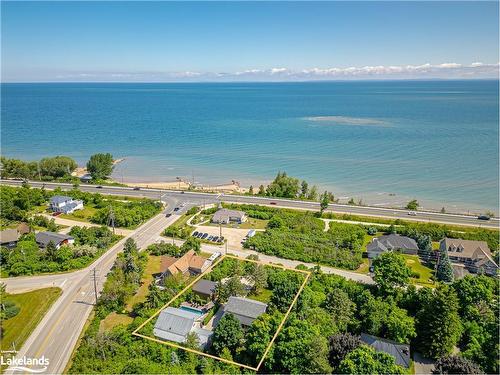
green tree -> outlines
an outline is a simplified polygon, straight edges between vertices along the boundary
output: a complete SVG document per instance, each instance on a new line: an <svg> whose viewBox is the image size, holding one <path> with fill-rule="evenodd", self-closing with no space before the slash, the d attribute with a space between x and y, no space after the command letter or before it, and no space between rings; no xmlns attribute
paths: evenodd
<svg viewBox="0 0 500 375"><path fill-rule="evenodd" d="M418 349L426 356L432 358L439 358L449 354L457 343L461 335L462 327L458 312L459 308L458 299L453 289L446 285L439 285L436 289L432 299L426 300L424 306L417 314L417 322L416 327L417 331Z"/></svg>
<svg viewBox="0 0 500 375"><path fill-rule="evenodd" d="M447 250L448 249L444 248L439 250L440 251L439 256L439 261L437 271L437 277L440 281L449 283L453 282L454 277L453 270L451 263L449 259Z"/></svg>
<svg viewBox="0 0 500 375"><path fill-rule="evenodd" d="M162 296L161 291L154 281L148 287L148 292L149 292L146 298L145 305L147 308L152 309L156 308L160 306L162 302Z"/></svg>
<svg viewBox="0 0 500 375"><path fill-rule="evenodd" d="M188 348L198 350L200 349L200 344L198 335L194 332L190 332L187 336L184 345Z"/></svg>
<svg viewBox="0 0 500 375"><path fill-rule="evenodd" d="M363 300L359 310L359 315L361 319L361 327L362 331L377 336L379 336L402 343L407 343L416 336L415 325L414 319L408 315L406 310L399 308L391 298L384 300L380 298L374 298L370 293L366 292L362 294L361 299Z"/></svg>
<svg viewBox="0 0 500 375"><path fill-rule="evenodd" d="M259 264L252 264L250 271L248 276L253 283L252 288L252 293L256 295L260 293L267 285L267 272L264 266Z"/></svg>
<svg viewBox="0 0 500 375"><path fill-rule="evenodd" d="M244 336L244 334L239 322L233 314L227 313L222 317L214 330L212 338L212 347L215 353L219 355L221 354L224 348L228 348L232 355L236 353L242 345Z"/></svg>
<svg viewBox="0 0 500 375"><path fill-rule="evenodd" d="M417 210L419 208L419 204L417 200L414 199L414 200L409 201L406 206L406 209L411 210Z"/></svg>
<svg viewBox="0 0 500 375"><path fill-rule="evenodd" d="M92 179L96 180L105 179L110 176L113 170L114 163L113 156L109 153L103 154L105 153L99 153L91 156L87 164L87 170L92 175Z"/></svg>
<svg viewBox="0 0 500 375"><path fill-rule="evenodd" d="M320 212L322 213L328 208L329 202L329 196L327 191L323 191L325 192L320 196Z"/></svg>
<svg viewBox="0 0 500 375"><path fill-rule="evenodd" d="M40 160L39 165L40 171L43 176L50 176L54 178L58 178L70 175L77 167L77 163L71 158L66 156L58 156L50 158L44 158Z"/></svg>
<svg viewBox="0 0 500 375"><path fill-rule="evenodd" d="M201 243L200 239L191 236L186 239L186 241L181 245L180 250L181 248L181 253L185 253L190 250L194 250L196 254L201 252Z"/></svg>
<svg viewBox="0 0 500 375"><path fill-rule="evenodd" d="M258 195L262 195L261 196L265 195L266 191L265 193L265 189L264 185L261 184L259 187Z"/></svg>
<svg viewBox="0 0 500 375"><path fill-rule="evenodd" d="M308 184L304 179L301 183L301 197L305 198L306 196L307 198L308 191L309 189Z"/></svg>
<svg viewBox="0 0 500 375"><path fill-rule="evenodd" d="M254 195L254 190L253 185L250 185L248 192L249 195Z"/></svg>
<svg viewBox="0 0 500 375"><path fill-rule="evenodd" d="M410 268L406 264L405 257L399 253L390 251L381 254L373 261L374 273L374 280L382 294L387 295L392 294L398 290L407 286L408 285L411 272Z"/></svg>
<svg viewBox="0 0 500 375"><path fill-rule="evenodd" d="M244 291L244 285L240 282L240 277L235 275L231 277L226 281L224 283L221 281L217 284L216 289L217 301L222 304L226 302L232 296L239 296L243 295Z"/></svg>
<svg viewBox="0 0 500 375"><path fill-rule="evenodd" d="M279 312L272 315L266 313L259 316L251 325L248 329L245 335L245 344L246 352L254 363L260 359L264 353L274 333L277 329L282 319L282 315Z"/></svg>
<svg viewBox="0 0 500 375"><path fill-rule="evenodd" d="M342 333L331 336L329 339L329 348L330 346L329 359L330 365L336 370L340 363L346 356L349 353L363 344L359 336L352 335L351 333Z"/></svg>
<svg viewBox="0 0 500 375"><path fill-rule="evenodd" d="M128 238L125 242L123 251L125 255L132 254L137 255L139 250L136 243L132 238Z"/></svg>
<svg viewBox="0 0 500 375"><path fill-rule="evenodd" d="M347 293L342 290L338 288L334 288L327 296L325 302L325 307L331 315L334 323L340 331L346 331L348 326L354 319L354 315L356 311L356 304L352 301L350 299Z"/></svg>
<svg viewBox="0 0 500 375"><path fill-rule="evenodd" d="M404 374L405 372L403 368L395 364L395 360L394 357L384 352L379 352L370 347L365 345L362 345L346 355L344 359L340 363L336 372L343 374Z"/></svg>
<svg viewBox="0 0 500 375"><path fill-rule="evenodd" d="M437 362L436 362L432 371L433 374L483 374L480 368L474 363L462 357L458 356L447 356L445 357L439 358Z"/></svg>
<svg viewBox="0 0 500 375"><path fill-rule="evenodd" d="M53 241L49 241L49 242L46 247L45 252L45 257L51 261L55 261L56 259L57 254L57 250L56 246Z"/></svg>
<svg viewBox="0 0 500 375"><path fill-rule="evenodd" d="M320 335L318 328L306 321L300 320L292 316L289 322L279 335L273 351L274 372L281 373L294 373L298 374L321 373L331 373L331 368L328 362L328 354L329 352L327 339Z"/></svg>
<svg viewBox="0 0 500 375"><path fill-rule="evenodd" d="M267 195L273 197L294 198L298 196L300 191L299 180L295 178L289 176L284 172L278 172L278 174L270 185L268 185L266 192Z"/></svg>
<svg viewBox="0 0 500 375"><path fill-rule="evenodd" d="M313 200L313 201L317 199L318 194L318 190L316 185L313 185L309 190L307 197L308 200Z"/></svg>

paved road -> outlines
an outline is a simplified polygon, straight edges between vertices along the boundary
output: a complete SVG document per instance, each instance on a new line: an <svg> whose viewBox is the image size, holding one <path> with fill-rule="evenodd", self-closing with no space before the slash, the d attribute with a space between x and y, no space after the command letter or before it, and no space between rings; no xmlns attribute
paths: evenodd
<svg viewBox="0 0 500 375"><path fill-rule="evenodd" d="M185 192L171 191L156 189L148 189L134 190L128 187L115 187L105 186L99 189L94 185L82 185L78 188L83 191L95 192L99 192L104 194L139 197L146 197L156 199L163 197L164 200L169 199L180 201L192 201L201 204L207 204L216 200L225 202L268 205L279 207L309 210L319 210L319 202L314 202L250 196L244 196L225 194L215 194L195 192ZM410 221L432 222L455 225L459 225L499 229L500 223L499 218L493 218L488 221L479 220L474 216L450 214L445 214L434 212L425 212L419 211L417 216L409 216L406 210L375 207L366 207L335 204L330 204L328 211L358 215L396 219L402 219ZM54 183L30 182L30 186L39 187L45 186L48 189L59 187L63 189L72 189L72 184ZM22 181L6 180L1 180L0 184L21 185Z"/></svg>
<svg viewBox="0 0 500 375"><path fill-rule="evenodd" d="M64 274L2 279L1 282L6 283L8 292L19 292L51 286L59 286L63 292L60 298L55 302L16 355L17 358L27 357L32 358L40 358L42 355L49 359L50 363L46 372L51 374L63 372L68 362L85 323L92 309L95 298L91 276L92 269L96 269L98 274L98 294L102 289L103 283L115 260L117 253L122 250L125 240L130 237L134 239L139 247L143 248L157 240L160 233L168 226L178 219L178 214L167 218L164 212L153 218L123 239L87 268L75 272ZM8 369L6 373L17 373Z"/></svg>

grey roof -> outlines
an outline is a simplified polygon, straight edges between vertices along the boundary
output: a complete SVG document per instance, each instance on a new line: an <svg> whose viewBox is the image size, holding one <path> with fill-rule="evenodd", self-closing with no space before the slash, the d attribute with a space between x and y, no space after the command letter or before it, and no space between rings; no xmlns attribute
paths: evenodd
<svg viewBox="0 0 500 375"><path fill-rule="evenodd" d="M56 245L60 243L65 240L73 240L74 238L70 236L67 235L54 232L39 232L35 234L35 236L36 242L44 247L46 247L51 240L55 245Z"/></svg>
<svg viewBox="0 0 500 375"><path fill-rule="evenodd" d="M53 196L50 200L50 203L59 205L57 204L63 203L68 201L72 201L74 199L71 197L67 196L55 195L57 196Z"/></svg>
<svg viewBox="0 0 500 375"><path fill-rule="evenodd" d="M245 215L245 212L241 211L225 209L220 209L213 215L212 220L214 222L225 221L229 219L230 218L236 218L241 220Z"/></svg>
<svg viewBox="0 0 500 375"><path fill-rule="evenodd" d="M17 229L7 229L0 232L0 243L7 243L14 242L18 241L19 237L19 233Z"/></svg>
<svg viewBox="0 0 500 375"><path fill-rule="evenodd" d="M389 354L395 358L395 362L396 364L404 367L409 368L410 364L410 344L401 344L397 342L374 336L368 334L362 333L361 336L361 340L368 345L372 347L376 350Z"/></svg>
<svg viewBox="0 0 500 375"><path fill-rule="evenodd" d="M199 293L207 295L211 295L215 290L217 283L212 281L202 279L197 282L197 283L193 285L192 290Z"/></svg>
<svg viewBox="0 0 500 375"><path fill-rule="evenodd" d="M266 312L267 304L257 301L249 299L242 297L237 297L231 296L228 301L224 307L224 313L230 313L234 315L242 324L249 325L254 321L257 317Z"/></svg>
<svg viewBox="0 0 500 375"><path fill-rule="evenodd" d="M196 333L198 337L200 346L203 348L206 346L210 339L213 333L212 331L201 328L193 328L192 332Z"/></svg>
<svg viewBox="0 0 500 375"><path fill-rule="evenodd" d="M382 251L402 249L403 250L418 250L418 246L415 240L408 237L395 234L391 234L389 235L385 235L380 237L374 238L372 242L368 244L367 249L369 251Z"/></svg>
<svg viewBox="0 0 500 375"><path fill-rule="evenodd" d="M67 204L61 208L64 212L68 212L74 210L78 205L78 203L73 201L73 202Z"/></svg>
<svg viewBox="0 0 500 375"><path fill-rule="evenodd" d="M199 315L189 311L177 308L167 307L166 309L162 310L155 324L153 332L156 337L180 343L184 342L188 334L193 327L195 321L199 316Z"/></svg>

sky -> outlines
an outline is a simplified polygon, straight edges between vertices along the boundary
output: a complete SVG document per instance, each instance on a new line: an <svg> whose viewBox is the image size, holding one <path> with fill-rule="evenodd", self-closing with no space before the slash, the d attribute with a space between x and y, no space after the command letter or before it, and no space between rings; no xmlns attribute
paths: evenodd
<svg viewBox="0 0 500 375"><path fill-rule="evenodd" d="M499 62L499 2L273 2L80 2L2 1L1 6L1 82L80 81L281 81L308 80L372 79L498 78Z"/></svg>

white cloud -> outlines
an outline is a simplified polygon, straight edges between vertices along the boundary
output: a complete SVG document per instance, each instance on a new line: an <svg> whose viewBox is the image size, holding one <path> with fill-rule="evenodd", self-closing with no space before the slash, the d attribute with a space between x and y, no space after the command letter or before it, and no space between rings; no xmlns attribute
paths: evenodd
<svg viewBox="0 0 500 375"><path fill-rule="evenodd" d="M485 63L476 61L469 64L461 64L453 62L446 62L438 64L427 63L418 65L376 65L337 67L315 67L299 70L295 70L284 67L276 67L265 69L251 68L234 72L205 72L191 71L171 72L167 71L143 72L61 72L52 76L52 80L61 81L142 81L146 82L189 81L286 81L317 80L406 79L453 79L498 78L500 63Z"/></svg>

